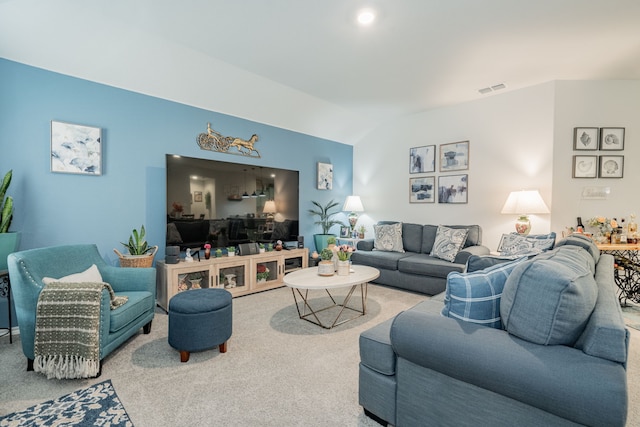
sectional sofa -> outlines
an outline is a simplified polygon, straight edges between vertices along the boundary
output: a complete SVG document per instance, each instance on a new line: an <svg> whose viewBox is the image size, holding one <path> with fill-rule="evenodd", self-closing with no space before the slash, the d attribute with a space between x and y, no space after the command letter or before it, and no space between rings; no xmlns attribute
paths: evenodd
<svg viewBox="0 0 640 427"><path fill-rule="evenodd" d="M383 424L387 422L399 427L421 425L454 426L625 426L628 400L626 371L629 337L616 294L613 257L600 252L590 240L578 236L559 241L555 249L535 256L510 261L497 259L486 269L474 271L474 264L487 265L486 257L472 257L466 273L452 273L445 293L424 302L362 333L360 337L359 401L367 414Z"/></svg>
<svg viewBox="0 0 640 427"><path fill-rule="evenodd" d="M460 272L464 270L467 259L472 255L478 255L489 254L489 248L482 245L482 228L478 225L453 225L446 228L461 230L468 230L461 249L449 260L432 255L436 241L439 225L424 225L412 223L402 223L390 221L381 221L374 227L397 225L401 230L401 244L381 250L375 249L375 239L368 239L357 242L357 251L352 254L352 264L368 265L377 268L380 272L380 277L374 281L376 283L431 295L441 293L445 288L447 275L451 272Z"/></svg>

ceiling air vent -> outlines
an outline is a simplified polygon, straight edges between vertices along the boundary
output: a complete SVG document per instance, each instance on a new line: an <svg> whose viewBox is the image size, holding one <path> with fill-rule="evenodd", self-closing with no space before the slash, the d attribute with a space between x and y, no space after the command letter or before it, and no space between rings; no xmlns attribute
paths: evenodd
<svg viewBox="0 0 640 427"><path fill-rule="evenodd" d="M490 92L501 90L506 88L506 85L501 83L502 84L498 84L488 87L482 88L478 90L479 93L485 95L483 94L492 93Z"/></svg>

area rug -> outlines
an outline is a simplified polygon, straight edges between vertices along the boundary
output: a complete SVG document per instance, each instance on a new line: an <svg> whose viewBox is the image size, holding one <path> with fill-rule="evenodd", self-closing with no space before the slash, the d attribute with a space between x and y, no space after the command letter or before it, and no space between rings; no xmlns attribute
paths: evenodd
<svg viewBox="0 0 640 427"><path fill-rule="evenodd" d="M0 418L0 426L115 426L132 427L133 425L127 413L119 399L110 380L106 380L93 386L70 393L57 399L48 401L31 407L23 411L13 413Z"/></svg>

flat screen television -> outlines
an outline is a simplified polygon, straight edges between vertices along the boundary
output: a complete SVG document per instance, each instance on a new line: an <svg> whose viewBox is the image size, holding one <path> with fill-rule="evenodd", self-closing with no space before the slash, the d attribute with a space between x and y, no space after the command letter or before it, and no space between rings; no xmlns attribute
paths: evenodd
<svg viewBox="0 0 640 427"><path fill-rule="evenodd" d="M166 154L166 166L167 192L166 197L167 223L203 220L245 220L245 229L247 224L260 223L261 232L271 229L274 223L293 220L297 228L299 216L299 171L190 157ZM249 225L250 230L254 230L253 225ZM256 240L255 236L250 236L252 240Z"/></svg>

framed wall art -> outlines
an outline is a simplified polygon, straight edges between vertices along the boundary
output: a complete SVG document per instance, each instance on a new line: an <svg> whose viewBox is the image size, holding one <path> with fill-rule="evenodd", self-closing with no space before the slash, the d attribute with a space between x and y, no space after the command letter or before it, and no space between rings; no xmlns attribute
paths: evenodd
<svg viewBox="0 0 640 427"><path fill-rule="evenodd" d="M429 146L416 147L410 148L410 173L426 173L435 172L435 145L427 145Z"/></svg>
<svg viewBox="0 0 640 427"><path fill-rule="evenodd" d="M203 196L201 191L194 191L194 202L202 202L203 200Z"/></svg>
<svg viewBox="0 0 640 427"><path fill-rule="evenodd" d="M573 161L572 178L597 178L598 164L598 159L596 155L590 156L575 155L573 157Z"/></svg>
<svg viewBox="0 0 640 427"><path fill-rule="evenodd" d="M624 156L611 156L605 155L603 156L599 156L600 165L599 170L599 178L623 178L624 160Z"/></svg>
<svg viewBox="0 0 640 427"><path fill-rule="evenodd" d="M462 175L446 175L438 177L438 203L448 204L467 203L468 199L468 174L464 174Z"/></svg>
<svg viewBox="0 0 640 427"><path fill-rule="evenodd" d="M58 173L66 173L92 175L102 175L102 158L101 154L102 150L101 132L100 128L67 123L55 121L51 121L51 171Z"/></svg>
<svg viewBox="0 0 640 427"><path fill-rule="evenodd" d="M333 174L333 169L332 164L319 162L317 165L317 190L332 190Z"/></svg>
<svg viewBox="0 0 640 427"><path fill-rule="evenodd" d="M599 145L598 144L599 128L595 127L575 127L574 130L574 150L598 150Z"/></svg>
<svg viewBox="0 0 640 427"><path fill-rule="evenodd" d="M410 203L434 203L435 199L435 177L422 177L418 178L410 178L409 182L410 184Z"/></svg>
<svg viewBox="0 0 640 427"><path fill-rule="evenodd" d="M600 135L600 150L605 151L619 151L624 149L624 142L625 128L601 128Z"/></svg>
<svg viewBox="0 0 640 427"><path fill-rule="evenodd" d="M341 228L340 226L340 237L343 238L349 238L350 236L350 228L346 226L342 226Z"/></svg>
<svg viewBox="0 0 640 427"><path fill-rule="evenodd" d="M467 170L469 166L469 140L460 142L444 144L440 145L440 172L456 171L461 170Z"/></svg>

